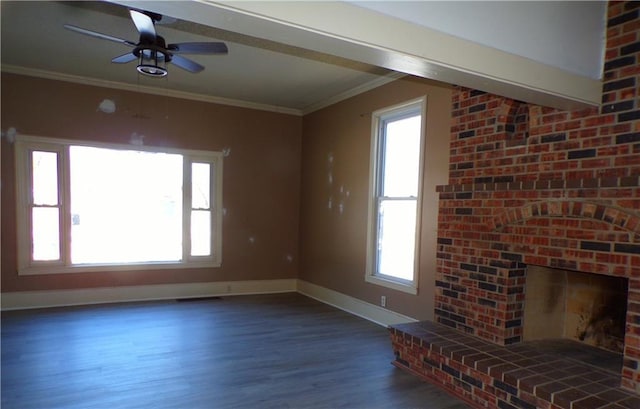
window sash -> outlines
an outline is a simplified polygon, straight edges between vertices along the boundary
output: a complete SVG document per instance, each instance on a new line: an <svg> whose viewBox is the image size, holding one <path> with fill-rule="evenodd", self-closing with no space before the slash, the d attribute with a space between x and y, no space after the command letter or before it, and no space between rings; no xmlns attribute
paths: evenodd
<svg viewBox="0 0 640 409"><path fill-rule="evenodd" d="M415 252L417 208L417 198L388 198L379 198L377 206L378 212L376 221L377 231L377 243L375 257L375 269L376 275L387 277L387 279L396 280L405 283L411 283L414 277L415 263ZM397 209L402 210L402 207L414 207L413 211L415 216L413 225L402 225L397 223L393 223L394 217L392 216L397 216ZM396 253L402 252L406 258L411 260L410 265L403 265L391 264L387 255L390 246L393 247L392 253ZM385 205L391 205L397 208L392 210L389 218L391 222L386 221Z"/></svg>
<svg viewBox="0 0 640 409"><path fill-rule="evenodd" d="M424 148L424 135L426 111L426 98L424 97L409 102L374 112L372 116L372 146L370 170L370 196L367 249L366 281L413 294L417 294L418 279L420 218ZM385 177L385 147L388 125L417 115L420 116L420 127L417 175L417 189L415 195L398 196L384 195L385 189L384 183ZM380 246L381 234L380 229L382 225L381 210L385 203L391 202L406 203L412 203L415 207L415 222L412 229L402 232L405 236L413 231L413 245L409 242L410 249L406 249L406 254L412 254L412 262L410 266L404 266L405 273L410 270L410 274L403 274L401 278L396 274L383 274L388 271L381 270L382 259ZM402 192L415 193L405 189Z"/></svg>
<svg viewBox="0 0 640 409"><path fill-rule="evenodd" d="M103 271L122 271L152 269L203 267L219 267L221 263L222 235L222 153L204 151L173 149L164 149L149 147L99 143L32 136L19 135L15 143L16 163L16 176L18 199L17 213L18 227L18 271L19 275ZM101 148L169 153L183 155L183 167L190 170L183 174L183 198L182 259L178 261L162 262L72 264L70 251L72 218L70 209L69 158L68 154L70 146L85 146ZM32 174L30 154L34 151L56 152L58 156L58 182L59 202L57 206L47 206L59 208L60 218L60 256L58 260L33 260L32 215ZM208 163L210 171L209 176L210 188L208 194L210 199L208 208L210 223L209 229L210 247L208 252L199 251L198 255L191 255L190 240L184 240L191 237L190 218L191 210L191 163Z"/></svg>

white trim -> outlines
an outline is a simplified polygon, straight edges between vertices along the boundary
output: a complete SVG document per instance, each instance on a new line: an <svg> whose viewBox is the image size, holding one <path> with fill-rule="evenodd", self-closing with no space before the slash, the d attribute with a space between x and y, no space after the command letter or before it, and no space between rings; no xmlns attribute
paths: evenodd
<svg viewBox="0 0 640 409"><path fill-rule="evenodd" d="M417 274L414 282L407 282L406 284L402 281L398 279L393 279L392 277L388 279L384 278L386 276L369 274L367 273L365 276L365 281L369 283L382 286L396 290L414 295L418 295Z"/></svg>
<svg viewBox="0 0 640 409"><path fill-rule="evenodd" d="M384 85L406 76L407 74L395 72L391 73L373 80L321 101L312 104L302 109L298 109L239 100L227 98L168 89L161 89L140 85L135 85L136 92L177 98L237 107L299 116L303 116ZM12 74L21 75L93 86L123 90L131 92L133 84L98 79L11 65L3 64L0 71Z"/></svg>
<svg viewBox="0 0 640 409"><path fill-rule="evenodd" d="M131 92L137 92L154 95L167 96L177 98L245 108L280 113L301 116L302 114L300 110L290 108L233 99L168 89L150 87L150 86L137 85L120 82L97 79L42 70L10 65L2 64L1 71L7 73L41 78L68 82L86 85L108 88L123 90Z"/></svg>
<svg viewBox="0 0 640 409"><path fill-rule="evenodd" d="M297 291L302 294L337 308L385 327L391 325L402 323L419 321L415 319L361 300L345 294L299 279L297 282Z"/></svg>
<svg viewBox="0 0 640 409"><path fill-rule="evenodd" d="M318 102L306 107L302 110L302 114L305 115L332 105L342 101L379 87L407 76L407 74L397 72L393 72L384 76L356 87L325 100Z"/></svg>
<svg viewBox="0 0 640 409"><path fill-rule="evenodd" d="M367 239L365 281L371 283L415 295L418 293L418 273L420 261L421 212L422 206L424 170L425 166L426 124L428 120L427 115L427 95L391 106L379 109L372 113L370 155ZM379 228L378 223L380 176L380 143L382 136L381 126L388 116L395 117L406 114L408 110L412 111L418 106L421 115L418 189L416 203L415 242L413 280L403 280L377 274L377 268L376 264Z"/></svg>
<svg viewBox="0 0 640 409"><path fill-rule="evenodd" d="M146 146L80 141L19 134L15 142L15 154L19 165L16 169L17 191L18 195L17 218L19 222L18 237L18 275L60 274L102 271L125 271L159 269L220 267L222 262L222 250L223 152L192 150ZM184 190L183 214L190 208L190 174L191 164L195 162L209 163L216 172L210 182L211 196L214 200L211 209L211 255L204 257L191 256L188 232L182 239L182 260L163 262L72 264L70 245L71 239L71 222L68 218L70 213L69 174L69 161L68 152L71 146L83 146L110 149L179 154L183 156L184 167L183 181L187 186ZM30 196L31 173L29 155L32 150L43 150L58 153L58 192L62 197L58 204L61 213L60 228L60 260L44 261L32 260L31 253L31 218L29 214L32 203ZM183 217L183 231L191 232L189 215Z"/></svg>
<svg viewBox="0 0 640 409"><path fill-rule="evenodd" d="M275 280L259 280L169 284L75 289L41 291L3 292L0 296L1 310L12 310L110 303L161 300L204 297L296 292L296 279L277 279Z"/></svg>
<svg viewBox="0 0 640 409"><path fill-rule="evenodd" d="M455 84L541 105L570 110L600 105L602 84L599 80L576 74L523 57L456 37L433 29L340 1L237 1L203 0L178 2L145 0L145 9L177 18L309 50L315 51L446 83ZM139 0L113 0L118 4L139 8Z"/></svg>
<svg viewBox="0 0 640 409"><path fill-rule="evenodd" d="M168 300L186 298L284 293L296 291L306 296L382 326L386 326L418 320L347 295L300 279L276 279L272 280L257 280L169 284L72 289L36 291L4 292L0 294L1 311L85 305L130 302Z"/></svg>
<svg viewBox="0 0 640 409"><path fill-rule="evenodd" d="M33 143L55 145L69 145L93 147L108 149L133 150L138 151L158 152L188 155L199 157L206 157L215 154L215 156L223 157L223 153L219 151L213 151L189 149L177 148L154 145L141 145L130 142L130 144L113 142L105 142L89 140L79 140L45 136L17 133L15 137L16 142L21 141L27 143Z"/></svg>

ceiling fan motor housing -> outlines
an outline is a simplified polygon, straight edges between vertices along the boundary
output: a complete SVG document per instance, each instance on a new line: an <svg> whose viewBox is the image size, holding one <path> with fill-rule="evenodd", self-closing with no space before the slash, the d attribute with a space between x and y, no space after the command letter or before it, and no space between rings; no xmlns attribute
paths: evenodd
<svg viewBox="0 0 640 409"><path fill-rule="evenodd" d="M167 75L166 63L171 61L171 54L166 52L166 44L164 38L158 35L156 35L153 43L140 43L134 48L133 53L138 59L139 63L137 67L137 71L145 75L153 77L163 77Z"/></svg>

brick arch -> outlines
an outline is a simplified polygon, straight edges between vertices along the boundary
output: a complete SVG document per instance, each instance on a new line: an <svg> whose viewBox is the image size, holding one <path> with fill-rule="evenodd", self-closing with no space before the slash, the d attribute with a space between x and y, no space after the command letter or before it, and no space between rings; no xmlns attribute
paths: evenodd
<svg viewBox="0 0 640 409"><path fill-rule="evenodd" d="M604 222L624 230L635 236L636 240L640 240L640 215L625 209L606 204L588 201L576 200L550 200L544 201L531 202L521 207L506 209L493 217L489 224L490 231L498 231L509 225L521 223L529 219L537 217L565 217L591 219L597 221Z"/></svg>

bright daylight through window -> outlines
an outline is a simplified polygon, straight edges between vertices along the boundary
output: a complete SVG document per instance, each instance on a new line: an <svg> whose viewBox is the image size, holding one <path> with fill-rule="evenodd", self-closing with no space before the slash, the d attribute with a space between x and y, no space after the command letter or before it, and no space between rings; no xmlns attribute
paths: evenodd
<svg viewBox="0 0 640 409"><path fill-rule="evenodd" d="M20 274L30 274L119 269L184 265L185 266L220 266L221 230L220 222L222 161L220 153L215 152L144 149L113 145L99 146L45 138L21 137L16 144L16 157L19 164L17 175L21 204L18 216L20 240Z"/></svg>
<svg viewBox="0 0 640 409"><path fill-rule="evenodd" d="M403 291L413 293L417 293L416 272L417 259L416 255L419 219L421 174L425 102L425 98L375 112L373 118L370 214L368 234L367 281L383 285Z"/></svg>

